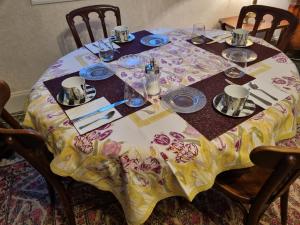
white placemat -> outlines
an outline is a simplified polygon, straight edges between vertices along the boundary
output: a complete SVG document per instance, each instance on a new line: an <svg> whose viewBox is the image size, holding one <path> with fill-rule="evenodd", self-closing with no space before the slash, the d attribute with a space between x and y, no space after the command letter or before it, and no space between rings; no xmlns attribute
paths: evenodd
<svg viewBox="0 0 300 225"><path fill-rule="evenodd" d="M278 99L277 101L273 99L266 94L260 90L255 90L251 88L250 89L249 83L246 84L242 86L244 86L250 90L250 92L259 97L269 102L273 105L289 96L289 94L283 91L276 87L266 80L260 79L256 79L252 81L251 82L255 84L261 89ZM265 104L261 101L253 96L249 95L249 99L253 101L256 104L260 106L265 109L269 108L272 105L267 105Z"/></svg>
<svg viewBox="0 0 300 225"><path fill-rule="evenodd" d="M96 41L92 43L90 43L85 45L85 47L95 54L98 54L99 52L99 43L100 42ZM110 42L108 38L104 39L101 41L105 43L101 45L101 48L106 49L108 49L107 45L110 46ZM116 49L120 48L120 46L114 43L112 43L113 48Z"/></svg>
<svg viewBox="0 0 300 225"><path fill-rule="evenodd" d="M114 108L111 109L106 111L105 111L78 121L74 122L73 124L76 129L79 133L80 135L84 134L101 126L122 117L122 115ZM110 103L104 96L100 98L85 104L65 111L65 112L71 121L72 120L79 117L83 115L85 115L98 109L105 106L109 105ZM112 117L108 119L104 119L103 117L113 111L115 111L113 116ZM85 127L81 127L87 124L91 123L92 121L93 123Z"/></svg>

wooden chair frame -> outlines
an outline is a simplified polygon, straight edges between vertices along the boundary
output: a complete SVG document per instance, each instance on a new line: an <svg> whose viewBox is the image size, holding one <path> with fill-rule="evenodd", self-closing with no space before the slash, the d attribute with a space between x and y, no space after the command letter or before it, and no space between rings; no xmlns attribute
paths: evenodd
<svg viewBox="0 0 300 225"><path fill-rule="evenodd" d="M116 22L117 26L121 25L121 20L120 11L118 7L110 5L91 5L93 6L88 6L76 9L72 11L66 15L66 19L71 31L77 46L77 48L79 48L83 46L76 28L74 18L78 16L82 17L83 20L87 28L88 32L91 42L94 42L95 40L90 23L89 20L90 22L89 14L93 12L98 14L102 26L104 37L107 38L108 36L105 20L105 13L110 11L113 12L116 18Z"/></svg>
<svg viewBox="0 0 300 225"><path fill-rule="evenodd" d="M265 15L271 15L273 18L270 29L266 33L264 40L270 43L274 33L281 21L285 20L288 21L289 25L281 30L281 31L276 47L283 51L287 49L289 42L292 36L295 31L298 24L298 20L291 12L281 9L269 6L259 5L250 5L248 6L244 6L241 10L239 15L237 24L236 28L242 28L244 19L248 13L252 12L256 14L254 26L252 32L251 30L251 35L255 36L257 34L260 23L262 22Z"/></svg>
<svg viewBox="0 0 300 225"><path fill-rule="evenodd" d="M0 125L0 140L1 152L14 151L16 152L29 162L44 178L46 180L48 188L52 206L54 206L55 202L55 191L57 191L64 208L68 221L70 225L74 225L76 224L70 197L64 186L61 181L60 177L51 172L50 163L52 159L52 154L48 151L43 138L40 134L33 130L27 129L23 129L21 125L4 109L5 104L6 104L10 97L10 91L9 87L6 82L0 80L0 114L1 118L11 126L11 128L6 128Z"/></svg>
<svg viewBox="0 0 300 225"><path fill-rule="evenodd" d="M232 171L225 172L217 177L215 185L218 189L239 202L241 207L245 203L250 204L250 208L248 211L244 206L243 212L245 215L244 220L244 224L249 225L253 225L258 224L260 218L265 211L276 198L280 197L281 219L282 224L287 224L287 218L288 196L290 185L300 176L300 148L286 148L274 146L262 146L256 148L251 152L250 157L255 166L267 171L270 174L263 184L261 184L261 188L255 196L246 195L248 196L241 195L237 187L232 183L226 181L225 176L235 176L237 181L238 179L242 180L243 170L235 170L240 172L238 175ZM253 179L255 176L259 176L262 174L253 174ZM247 181L243 183L247 184Z"/></svg>

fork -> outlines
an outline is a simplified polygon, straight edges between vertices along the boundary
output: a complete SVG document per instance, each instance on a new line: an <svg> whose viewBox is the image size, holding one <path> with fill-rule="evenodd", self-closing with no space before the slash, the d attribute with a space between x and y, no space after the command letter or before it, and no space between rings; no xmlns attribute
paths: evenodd
<svg viewBox="0 0 300 225"><path fill-rule="evenodd" d="M262 92L271 98L276 101L278 101L278 99L265 91L263 89L259 88L257 84L250 82L249 83L249 87L255 90L258 90Z"/></svg>

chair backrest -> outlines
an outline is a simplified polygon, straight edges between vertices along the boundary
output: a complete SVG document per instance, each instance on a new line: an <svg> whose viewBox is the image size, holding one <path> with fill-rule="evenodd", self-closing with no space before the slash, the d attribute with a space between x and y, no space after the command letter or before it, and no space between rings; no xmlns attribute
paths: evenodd
<svg viewBox="0 0 300 225"><path fill-rule="evenodd" d="M109 11L113 12L116 18L116 23L118 26L121 25L121 20L120 11L118 7L110 5L91 5L93 6L89 6L76 9L72 11L66 15L66 19L69 26L78 48L82 47L82 43L80 39L79 34L76 28L74 18L78 16L82 17L83 20L87 28L88 32L91 42L94 42L95 40L92 29L90 23L89 13L97 13L101 22L104 37L107 38L108 36L105 20L105 13Z"/></svg>
<svg viewBox="0 0 300 225"><path fill-rule="evenodd" d="M262 22L265 15L270 15L274 18L271 22L271 27L267 31L264 38L266 41L271 42L274 32L277 28L281 21L288 21L288 26L282 29L279 38L277 42L276 47L283 51L287 49L289 42L297 26L298 22L297 18L293 14L286 10L269 6L259 5L248 5L250 6L245 6L241 9L238 20L237 24L237 28L242 28L244 19L248 13L252 12L256 14L254 26L252 32L251 30L251 35L255 36L258 30L259 26Z"/></svg>
<svg viewBox="0 0 300 225"><path fill-rule="evenodd" d="M288 190L290 185L299 177L300 173L300 148L291 148L275 146L261 146L256 148L250 153L250 157L253 163L258 166L266 169L272 171L271 175L264 184L255 199L252 206L261 212L265 210L269 205L272 202L278 197L279 197Z"/></svg>
<svg viewBox="0 0 300 225"><path fill-rule="evenodd" d="M36 169L46 178L51 179L53 175L50 169L50 162L52 157L47 148L41 135L33 130L27 129L23 129L19 122L14 119L4 108L6 104L10 97L10 89L8 85L4 80L0 80L0 116L10 127L8 128L0 125L0 152L15 151L24 158Z"/></svg>

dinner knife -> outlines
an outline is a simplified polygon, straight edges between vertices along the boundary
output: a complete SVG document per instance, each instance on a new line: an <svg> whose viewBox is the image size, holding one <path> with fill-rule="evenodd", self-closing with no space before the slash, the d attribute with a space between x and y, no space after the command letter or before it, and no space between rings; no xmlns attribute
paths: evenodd
<svg viewBox="0 0 300 225"><path fill-rule="evenodd" d="M250 91L250 96L251 96L255 98L261 102L268 106L271 106L273 104L268 101L256 95L251 92Z"/></svg>
<svg viewBox="0 0 300 225"><path fill-rule="evenodd" d="M96 110L87 114L80 116L74 119L72 119L72 123L77 122L88 117L92 116L105 111L115 107L119 105L123 104L129 101L128 99L123 99L125 100L118 101L114 103L107 105Z"/></svg>
<svg viewBox="0 0 300 225"><path fill-rule="evenodd" d="M211 41L206 43L206 44L210 44L221 41L225 39L230 37L232 35L230 34L224 34L226 35L221 35Z"/></svg>

